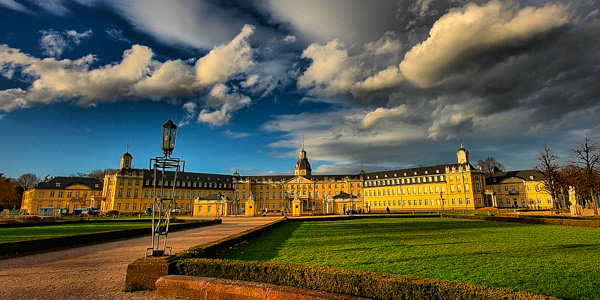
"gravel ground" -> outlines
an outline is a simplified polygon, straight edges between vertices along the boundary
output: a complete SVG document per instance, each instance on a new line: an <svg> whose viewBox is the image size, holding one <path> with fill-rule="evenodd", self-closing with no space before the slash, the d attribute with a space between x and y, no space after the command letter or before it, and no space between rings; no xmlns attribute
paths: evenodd
<svg viewBox="0 0 600 300"><path fill-rule="evenodd" d="M165 299L150 291L127 293L123 292L126 274L127 265L145 255L146 248L151 246L151 236L79 247L57 251L0 260L0 299L158 299ZM274 221L277 218L258 218L223 218L223 224L219 225L170 233L168 237L168 246L173 247L174 254L192 246L223 238L242 231Z"/></svg>

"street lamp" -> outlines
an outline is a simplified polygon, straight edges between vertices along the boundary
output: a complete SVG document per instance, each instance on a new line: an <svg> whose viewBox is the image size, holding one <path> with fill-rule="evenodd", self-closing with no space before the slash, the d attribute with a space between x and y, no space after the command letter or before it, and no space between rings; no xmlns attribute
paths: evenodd
<svg viewBox="0 0 600 300"><path fill-rule="evenodd" d="M177 127L170 118L162 127L161 146L164 156L150 159L150 168L153 169L153 195L152 220L152 247L146 249L146 257L150 256L157 257L171 254L172 247L167 247L167 239L171 210L176 207L175 198L175 190L178 172L185 170L185 161L171 157L175 146ZM162 246L160 242L162 235L164 239ZM172 183L170 181L172 175ZM168 187L171 183L171 188Z"/></svg>
<svg viewBox="0 0 600 300"><path fill-rule="evenodd" d="M443 191L440 191L440 198L442 207L442 211L444 211L444 204Z"/></svg>
<svg viewBox="0 0 600 300"><path fill-rule="evenodd" d="M177 127L170 118L166 123L162 125L162 149L165 155L165 157L169 157L172 153L174 149L177 131Z"/></svg>

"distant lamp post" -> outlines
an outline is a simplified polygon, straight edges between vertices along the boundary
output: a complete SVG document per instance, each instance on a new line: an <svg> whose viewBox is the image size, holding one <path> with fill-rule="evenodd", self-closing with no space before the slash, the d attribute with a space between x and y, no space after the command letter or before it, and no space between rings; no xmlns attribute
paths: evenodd
<svg viewBox="0 0 600 300"><path fill-rule="evenodd" d="M152 209L152 247L146 249L146 257L151 256L156 257L160 256L171 255L172 248L167 246L167 241L170 219L170 214L176 206L175 195L175 190L178 172L185 170L185 161L171 157L175 146L177 127L170 118L162 127L162 150L165 156L150 159L150 168L153 169L153 197L154 199ZM160 237L164 237L162 243Z"/></svg>
<svg viewBox="0 0 600 300"><path fill-rule="evenodd" d="M442 211L444 211L444 204L443 191L440 191L440 198L442 207Z"/></svg>

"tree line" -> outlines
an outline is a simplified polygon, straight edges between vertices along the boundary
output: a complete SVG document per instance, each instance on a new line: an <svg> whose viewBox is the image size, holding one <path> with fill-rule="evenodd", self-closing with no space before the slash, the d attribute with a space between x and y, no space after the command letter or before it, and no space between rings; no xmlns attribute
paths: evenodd
<svg viewBox="0 0 600 300"><path fill-rule="evenodd" d="M585 136L583 141L578 143L577 147L570 150L570 158L561 165L558 162L560 157L556 154L547 146L540 153L538 157L538 165L534 168L542 174L542 182L544 183L546 191L552 196L554 209L567 209L569 205L568 201L564 198L559 197L560 194L568 194L569 188L574 188L577 196L577 204L594 209L594 214L599 214L600 168L600 144L591 140L588 136Z"/></svg>

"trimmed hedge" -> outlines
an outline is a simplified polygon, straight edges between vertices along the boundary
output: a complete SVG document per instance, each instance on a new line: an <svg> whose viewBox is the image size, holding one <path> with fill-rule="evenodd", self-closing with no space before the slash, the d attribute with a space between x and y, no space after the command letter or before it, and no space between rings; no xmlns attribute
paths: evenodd
<svg viewBox="0 0 600 300"><path fill-rule="evenodd" d="M205 258L214 257L219 253L230 248L252 239L260 235L284 224L290 220L288 219L282 219L277 221L261 226L244 231L226 238L192 247L176 255L178 259L181 258Z"/></svg>
<svg viewBox="0 0 600 300"><path fill-rule="evenodd" d="M0 243L0 256L16 255L20 254L66 247L70 247L100 242L147 235L151 235L152 230L151 226L147 228L143 228L102 232L41 239L22 241ZM169 225L169 231L174 231L213 225L221 224L222 220L218 220L187 222L172 224ZM179 220L171 220L174 221L181 221Z"/></svg>
<svg viewBox="0 0 600 300"><path fill-rule="evenodd" d="M553 218L531 217L516 217L494 216L470 215L451 215L443 214L442 217L449 218L463 219L480 220L491 221L510 222L530 224L543 224L548 225L571 226L577 227L600 228L600 220L584 220L569 218Z"/></svg>
<svg viewBox="0 0 600 300"><path fill-rule="evenodd" d="M300 265L213 259L181 259L176 262L179 274L183 275L222 278L297 287L351 295L375 299L476 299L480 300L495 299L528 300L557 299L553 297L538 295L527 292L517 292L505 289L478 286L450 281L427 279L409 276L383 274L370 272L324 267L304 266Z"/></svg>

